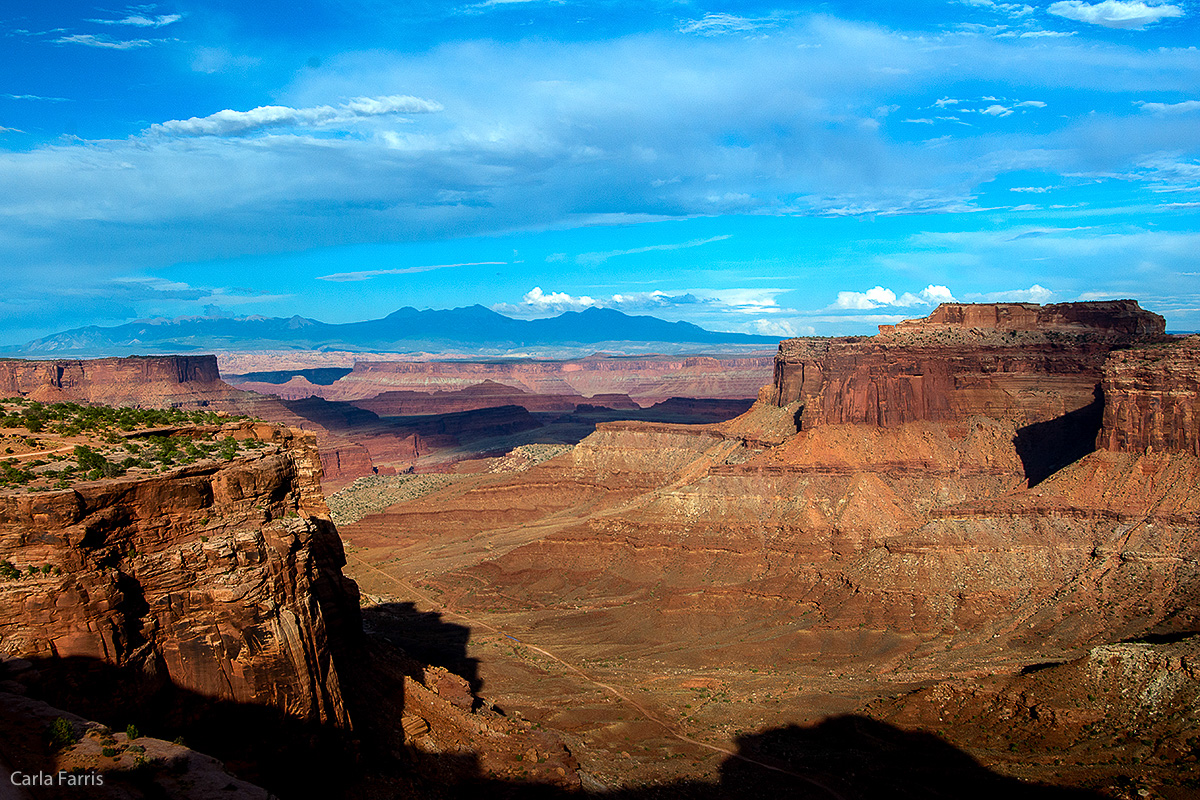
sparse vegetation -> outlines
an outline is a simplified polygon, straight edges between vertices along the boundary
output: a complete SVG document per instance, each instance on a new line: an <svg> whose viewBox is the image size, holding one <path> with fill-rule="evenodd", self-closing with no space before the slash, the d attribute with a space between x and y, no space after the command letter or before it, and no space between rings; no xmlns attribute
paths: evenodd
<svg viewBox="0 0 1200 800"><path fill-rule="evenodd" d="M78 741L70 722L60 717L53 720L48 729L47 734L51 748L55 750L62 750L70 747Z"/></svg>

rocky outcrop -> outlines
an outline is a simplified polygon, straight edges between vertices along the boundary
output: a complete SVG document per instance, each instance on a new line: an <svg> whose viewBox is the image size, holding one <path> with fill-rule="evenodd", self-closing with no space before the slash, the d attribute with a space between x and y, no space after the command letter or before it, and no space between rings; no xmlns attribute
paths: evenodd
<svg viewBox="0 0 1200 800"><path fill-rule="evenodd" d="M143 686L134 698L112 696L110 702L133 706L165 687L210 700L271 706L287 718L340 727L349 725L333 654L352 648L360 625L354 584L340 574L345 555L320 492L320 468L312 435L271 425L230 424L224 434L267 442L257 457L201 462L152 478L121 478L78 484L71 489L34 494L0 493L0 556L22 575L0 581L0 646L6 655L64 663L83 659L114 666Z"/></svg>
<svg viewBox="0 0 1200 800"><path fill-rule="evenodd" d="M1041 307L1030 304L943 304L928 318L881 328L881 335L873 338L793 339L781 342L769 401L780 407L799 402L801 428L842 423L893 426L916 421L951 421L978 415L1014 420L1021 426L1044 422L1087 407L1095 401L1106 356L1115 348L1163 338L1163 318L1139 309L1133 300L1108 303L1080 303Z"/></svg>
<svg viewBox="0 0 1200 800"><path fill-rule="evenodd" d="M1200 337L1192 337L1152 347L1114 352L1105 363L1103 373L1104 412L1102 429L1098 441L1099 447L1116 452L1174 452L1200 456Z"/></svg>
<svg viewBox="0 0 1200 800"><path fill-rule="evenodd" d="M926 318L880 326L880 336L885 337L931 331L996 331L1005 332L1028 331L1079 334L1095 337L1109 336L1121 339L1162 335L1165 329L1165 321L1161 316L1145 311L1133 300L1106 301L1041 305L1030 303L986 303L978 304L944 303Z"/></svg>

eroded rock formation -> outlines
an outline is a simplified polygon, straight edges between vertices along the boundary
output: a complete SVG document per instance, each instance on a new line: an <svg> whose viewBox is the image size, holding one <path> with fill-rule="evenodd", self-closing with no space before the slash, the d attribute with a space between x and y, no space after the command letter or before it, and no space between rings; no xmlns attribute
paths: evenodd
<svg viewBox="0 0 1200 800"><path fill-rule="evenodd" d="M1167 451L1200 456L1200 337L1193 336L1178 342L1151 347L1114 352L1105 363L1103 374L1104 414L1099 446L1117 452Z"/></svg>
<svg viewBox="0 0 1200 800"><path fill-rule="evenodd" d="M74 401L118 405L194 407L232 399L244 395L221 381L215 355L198 356L167 356L41 361L0 359L0 396L26 396L42 402Z"/></svg>
<svg viewBox="0 0 1200 800"><path fill-rule="evenodd" d="M1107 354L1116 348L1164 339L1164 318L1141 310L1133 300L1105 303L1080 303L1041 307L1030 304L943 304L928 318L882 327L880 336L831 339L791 339L781 343L769 400L780 407L799 401L801 427L841 423L892 426L908 422L961 420L975 414L1010 420L1027 425L1054 419L1092 404Z"/></svg>
<svg viewBox="0 0 1200 800"><path fill-rule="evenodd" d="M231 424L226 434L271 442L260 457L196 463L155 478L121 478L78 484L70 489L32 494L0 493L0 556L23 576L0 581L0 646L7 655L33 659L89 659L124 669L145 682L148 693L167 685L211 700L271 706L290 718L341 727L350 725L333 654L350 646L360 625L354 584L342 575L343 552L320 491L320 468L312 435L275 425Z"/></svg>

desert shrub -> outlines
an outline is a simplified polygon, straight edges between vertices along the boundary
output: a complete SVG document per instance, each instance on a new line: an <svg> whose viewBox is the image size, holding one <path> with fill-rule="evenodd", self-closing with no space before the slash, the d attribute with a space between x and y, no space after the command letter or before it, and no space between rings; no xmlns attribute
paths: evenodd
<svg viewBox="0 0 1200 800"><path fill-rule="evenodd" d="M72 725L65 719L60 717L53 720L50 724L47 731L47 736L50 744L53 749L58 750L64 749L74 745L77 741Z"/></svg>

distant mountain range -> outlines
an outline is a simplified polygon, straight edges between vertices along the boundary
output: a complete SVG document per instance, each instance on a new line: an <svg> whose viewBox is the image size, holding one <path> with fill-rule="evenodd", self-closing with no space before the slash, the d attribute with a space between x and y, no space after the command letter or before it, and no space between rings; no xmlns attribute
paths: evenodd
<svg viewBox="0 0 1200 800"><path fill-rule="evenodd" d="M145 320L112 327L89 326L59 333L20 345L0 348L4 354L37 357L68 355L112 355L262 350L332 350L398 352L450 352L467 349L475 353L502 354L517 351L548 350L556 352L605 348L634 352L679 350L697 345L740 348L777 344L778 337L710 331L687 322L668 322L651 316L630 316L614 310L593 308L545 319L521 320L510 318L479 305L449 310L418 310L407 306L381 319L335 325L297 316L289 318L193 318Z"/></svg>

